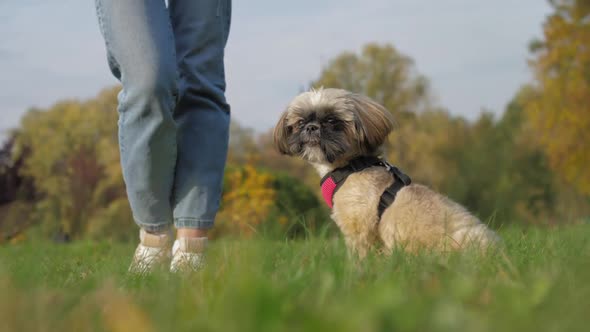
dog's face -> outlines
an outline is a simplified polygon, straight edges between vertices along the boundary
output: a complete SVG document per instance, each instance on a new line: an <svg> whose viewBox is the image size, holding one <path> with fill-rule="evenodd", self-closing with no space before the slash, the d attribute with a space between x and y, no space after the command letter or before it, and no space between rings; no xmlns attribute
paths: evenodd
<svg viewBox="0 0 590 332"><path fill-rule="evenodd" d="M293 99L280 119L274 130L274 141L276 146L281 153L293 156L298 156L309 162L328 165L345 162L359 156L375 154L393 128L393 120L391 114L383 107L365 96L338 89L321 89L303 93Z"/></svg>

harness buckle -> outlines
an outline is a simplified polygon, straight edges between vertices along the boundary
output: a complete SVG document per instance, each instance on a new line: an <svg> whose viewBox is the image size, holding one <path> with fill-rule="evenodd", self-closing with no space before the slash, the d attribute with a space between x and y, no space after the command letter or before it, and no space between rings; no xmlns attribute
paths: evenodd
<svg viewBox="0 0 590 332"><path fill-rule="evenodd" d="M388 172L392 172L392 170L394 167L394 166L390 164L390 163L386 161L382 161L383 166L385 167Z"/></svg>

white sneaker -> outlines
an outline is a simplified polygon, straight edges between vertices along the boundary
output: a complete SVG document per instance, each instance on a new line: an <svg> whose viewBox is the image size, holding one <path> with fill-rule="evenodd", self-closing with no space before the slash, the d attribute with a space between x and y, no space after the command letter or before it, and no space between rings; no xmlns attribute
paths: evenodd
<svg viewBox="0 0 590 332"><path fill-rule="evenodd" d="M170 250L171 235L167 233L161 234L154 234L148 233L142 229L140 231L140 243L136 250L131 264L128 271L134 274L145 275L166 264L169 260L171 255Z"/></svg>
<svg viewBox="0 0 590 332"><path fill-rule="evenodd" d="M187 273L199 271L205 266L205 252L208 241L207 237L201 237L199 238L180 238L175 241L172 250L172 259L170 267L170 271L174 273Z"/></svg>

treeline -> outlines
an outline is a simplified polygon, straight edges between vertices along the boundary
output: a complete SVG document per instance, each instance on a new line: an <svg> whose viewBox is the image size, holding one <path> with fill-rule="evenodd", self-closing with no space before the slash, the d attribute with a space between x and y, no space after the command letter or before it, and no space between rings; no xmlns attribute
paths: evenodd
<svg viewBox="0 0 590 332"><path fill-rule="evenodd" d="M132 220L122 177L117 140L117 116L116 112L118 87L104 91L95 98L86 102L72 101L61 102L46 110L30 110L24 117L20 128L14 131L10 139L1 150L0 182L2 186L0 224L3 239L7 240L19 235L30 226L34 226L32 233L62 241L83 237L90 238L128 240L137 236L136 228ZM262 231L271 235L296 236L319 230L329 218L312 190L288 173L262 167L243 161L242 156L255 157L236 143L249 140L238 140L234 137L225 176L223 199L214 236L232 234L245 237ZM254 134L247 134L250 139L254 139Z"/></svg>
<svg viewBox="0 0 590 332"><path fill-rule="evenodd" d="M544 38L531 44L531 66L535 73L535 80L517 92L500 117L483 111L474 122L452 115L432 100L428 79L418 73L411 59L389 45L367 44L360 53L344 53L331 60L311 86L339 87L368 95L387 107L397 120L395 131L390 137L386 157L413 177L414 181L429 185L465 205L481 218L496 227L513 224L547 225L581 221L590 215L590 176L587 168L590 164L590 77L590 51L586 46L590 40L590 6L584 1L555 1L551 2L556 10L544 23ZM57 241L83 237L128 240L136 237L122 178L117 141L116 109L118 88L112 88L87 101L63 101L47 109L31 109L0 150L0 242L17 238L25 231L32 236L54 237ZM221 208L214 235L248 236L255 234L292 237L332 229L327 210L319 199L318 177L311 168L299 160L280 156L272 146L271 131L258 133L232 122L229 154Z"/></svg>

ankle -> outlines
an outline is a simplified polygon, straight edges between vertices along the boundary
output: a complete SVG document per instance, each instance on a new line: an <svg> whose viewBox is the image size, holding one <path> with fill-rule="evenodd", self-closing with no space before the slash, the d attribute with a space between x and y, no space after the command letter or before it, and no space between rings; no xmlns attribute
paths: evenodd
<svg viewBox="0 0 590 332"><path fill-rule="evenodd" d="M205 253L208 243L208 237L179 237L176 241L174 246L181 252L196 253Z"/></svg>
<svg viewBox="0 0 590 332"><path fill-rule="evenodd" d="M184 228L178 228L177 231L177 237L178 239L183 238L207 238L208 236L208 229L204 229Z"/></svg>
<svg viewBox="0 0 590 332"><path fill-rule="evenodd" d="M164 247L168 245L171 241L172 236L170 231L166 231L161 233L153 233L149 232L142 228L140 231L140 243L147 247Z"/></svg>

